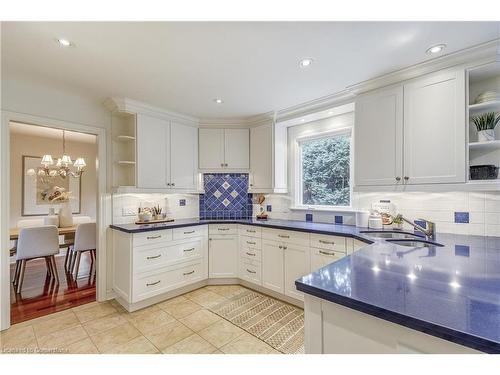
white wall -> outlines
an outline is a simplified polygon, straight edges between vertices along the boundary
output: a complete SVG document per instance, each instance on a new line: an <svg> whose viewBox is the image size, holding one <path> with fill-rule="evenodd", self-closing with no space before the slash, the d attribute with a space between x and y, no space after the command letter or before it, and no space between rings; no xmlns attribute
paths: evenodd
<svg viewBox="0 0 500 375"><path fill-rule="evenodd" d="M22 214L22 156L40 156L47 153L54 155L61 155L62 144L62 140L60 139L21 134L11 132L10 155L10 166L11 170L10 181L10 227L16 227L18 220L23 219ZM68 154L74 158L80 156L85 158L87 166L82 177L81 188L81 210L80 215L89 216L95 220L96 216L97 189L96 178L96 162L97 154L96 143L78 142L66 140L66 149ZM23 218L35 218L31 216Z"/></svg>

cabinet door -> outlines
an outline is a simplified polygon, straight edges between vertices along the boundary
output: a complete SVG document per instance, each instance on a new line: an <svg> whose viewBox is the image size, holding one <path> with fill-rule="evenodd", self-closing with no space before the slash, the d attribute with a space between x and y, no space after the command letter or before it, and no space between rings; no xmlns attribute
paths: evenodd
<svg viewBox="0 0 500 375"><path fill-rule="evenodd" d="M465 90L465 73L462 69L429 75L404 85L404 142L405 146L404 159L404 176L407 184L445 183L454 183L465 182L466 163Z"/></svg>
<svg viewBox="0 0 500 375"><path fill-rule="evenodd" d="M225 153L225 167L232 169L249 169L249 129L225 129L224 145Z"/></svg>
<svg viewBox="0 0 500 375"><path fill-rule="evenodd" d="M238 237L231 235L211 235L209 239L209 278L233 278L238 277Z"/></svg>
<svg viewBox="0 0 500 375"><path fill-rule="evenodd" d="M272 124L268 124L250 129L250 159L251 181L250 187L252 190L269 189L273 189L273 163L272 140Z"/></svg>
<svg viewBox="0 0 500 375"><path fill-rule="evenodd" d="M168 168L168 157L170 153L170 143L169 139L170 133L168 121L141 114L137 114L137 134L136 138L137 146L137 187L144 188L167 188L167 182L169 181Z"/></svg>
<svg viewBox="0 0 500 375"><path fill-rule="evenodd" d="M392 185L402 183L402 160L403 146L402 142L403 116L403 86L392 87L378 90L360 96L356 101L355 107L354 152L355 186Z"/></svg>
<svg viewBox="0 0 500 375"><path fill-rule="evenodd" d="M297 246L286 244L284 252L284 271L285 295L292 297L296 299L303 300L303 293L298 291L295 285L295 281L301 277L310 273L310 255L309 248L301 246Z"/></svg>
<svg viewBox="0 0 500 375"><path fill-rule="evenodd" d="M170 135L171 139L170 180L173 188L178 189L196 189L197 185L197 173L198 151L198 128L183 125L175 123L171 123L171 130Z"/></svg>
<svg viewBox="0 0 500 375"><path fill-rule="evenodd" d="M199 129L199 169L219 169L224 167L224 129Z"/></svg>
<svg viewBox="0 0 500 375"><path fill-rule="evenodd" d="M262 286L280 293L284 293L284 261L283 246L280 242L265 240L262 243Z"/></svg>
<svg viewBox="0 0 500 375"><path fill-rule="evenodd" d="M346 253L334 251L314 248L311 248L311 272L313 272L344 257Z"/></svg>

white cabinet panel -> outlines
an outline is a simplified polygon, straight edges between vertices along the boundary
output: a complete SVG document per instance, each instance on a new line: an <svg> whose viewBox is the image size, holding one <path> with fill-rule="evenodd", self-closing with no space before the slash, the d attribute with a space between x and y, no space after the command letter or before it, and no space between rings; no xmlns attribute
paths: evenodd
<svg viewBox="0 0 500 375"><path fill-rule="evenodd" d="M224 138L225 160L225 167L231 169L249 169L249 129L224 129L225 136Z"/></svg>
<svg viewBox="0 0 500 375"><path fill-rule="evenodd" d="M169 148L170 142L169 137L170 133L169 128L169 122L164 120L141 114L137 114L137 136L136 140L137 144L137 187L142 188L166 188L169 180L168 169L168 160L167 155L171 154Z"/></svg>
<svg viewBox="0 0 500 375"><path fill-rule="evenodd" d="M362 95L356 100L355 111L354 146L355 186L392 185L402 183L403 121L403 86L397 86L376 91Z"/></svg>
<svg viewBox="0 0 500 375"><path fill-rule="evenodd" d="M219 169L224 167L224 129L199 129L199 169Z"/></svg>
<svg viewBox="0 0 500 375"><path fill-rule="evenodd" d="M340 252L315 248L311 248L311 272L315 271L321 268L342 258L346 255L344 252Z"/></svg>
<svg viewBox="0 0 500 375"><path fill-rule="evenodd" d="M264 190L273 188L273 154L272 133L273 131L272 124L268 124L250 129L250 159L251 181L250 188L253 190Z"/></svg>
<svg viewBox="0 0 500 375"><path fill-rule="evenodd" d="M303 293L297 290L295 284L295 280L310 273L310 255L308 247L290 245L286 244L284 250L284 279L285 295L301 300L303 300Z"/></svg>
<svg viewBox="0 0 500 375"><path fill-rule="evenodd" d="M198 141L198 128L183 125L175 123L171 123L170 138L171 149L170 158L170 177L171 187L177 189L196 189L197 185Z"/></svg>
<svg viewBox="0 0 500 375"><path fill-rule="evenodd" d="M272 290L276 292L284 294L284 260L283 245L280 243L275 241L263 240L262 243L262 286Z"/></svg>
<svg viewBox="0 0 500 375"><path fill-rule="evenodd" d="M465 100L465 74L463 70L457 70L429 75L415 80L404 86L404 141L405 145L404 160L404 179L407 184L443 183L466 182L466 165L465 161L466 151Z"/></svg>
<svg viewBox="0 0 500 375"><path fill-rule="evenodd" d="M235 235L210 235L209 242L209 278L233 278L238 277L238 237Z"/></svg>

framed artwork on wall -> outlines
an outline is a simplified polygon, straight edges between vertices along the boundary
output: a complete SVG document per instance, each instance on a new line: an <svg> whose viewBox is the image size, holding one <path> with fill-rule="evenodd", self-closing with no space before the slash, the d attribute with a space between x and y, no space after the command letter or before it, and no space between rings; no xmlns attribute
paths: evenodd
<svg viewBox="0 0 500 375"><path fill-rule="evenodd" d="M54 177L40 176L36 175L32 176L27 176L27 170L32 169L37 170L40 165L42 157L32 156L22 156L22 212L22 216L40 216L47 215L51 207L57 207L66 202L59 200L53 201L60 191L71 192L70 206L71 205L73 214L80 214L81 208L81 177L78 178L70 177L63 178L59 176Z"/></svg>

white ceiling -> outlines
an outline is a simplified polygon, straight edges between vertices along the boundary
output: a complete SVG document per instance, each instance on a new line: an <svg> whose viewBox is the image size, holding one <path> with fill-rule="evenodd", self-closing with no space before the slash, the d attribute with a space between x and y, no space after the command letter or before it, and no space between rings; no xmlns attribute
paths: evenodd
<svg viewBox="0 0 500 375"><path fill-rule="evenodd" d="M346 86L432 58L424 53L431 44L446 43L448 53L500 37L500 22L230 22L7 22L2 22L2 73L40 76L56 83L86 91L101 99L112 96L129 97L152 105L203 118L244 117L282 109L343 90ZM74 48L61 48L53 39L63 36L76 44ZM300 69L297 62L304 57L312 57L315 61L309 69ZM217 97L224 98L224 104L216 105L212 100Z"/></svg>
<svg viewBox="0 0 500 375"><path fill-rule="evenodd" d="M60 139L62 145L62 136L63 132L61 129L57 129L48 127L38 126L15 122L11 122L9 125L10 132L14 134L18 134L30 136L35 137L51 138ZM65 131L65 137L68 142L83 143L90 143L95 144L97 139L95 135L71 131Z"/></svg>

